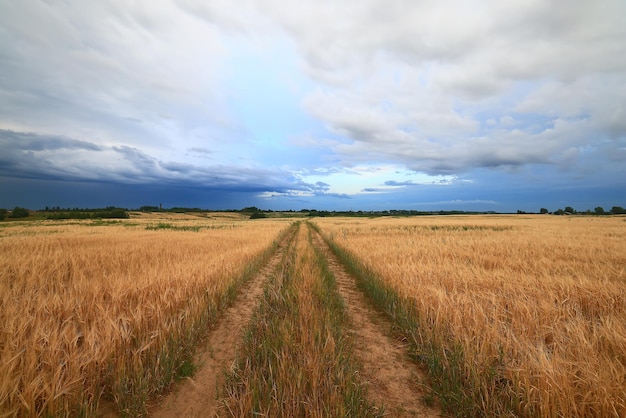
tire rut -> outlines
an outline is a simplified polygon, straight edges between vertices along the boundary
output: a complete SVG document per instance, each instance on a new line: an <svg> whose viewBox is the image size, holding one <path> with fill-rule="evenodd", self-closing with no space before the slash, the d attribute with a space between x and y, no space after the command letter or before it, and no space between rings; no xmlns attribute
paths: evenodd
<svg viewBox="0 0 626 418"><path fill-rule="evenodd" d="M392 325L384 315L374 309L366 297L357 287L354 278L350 275L319 234L313 230L313 242L326 258L330 270L335 277L339 291L346 303L347 311L352 323L351 336L354 342L354 355L362 367L360 374L368 390L368 395L372 401L385 406L385 415L397 417L442 417L441 411L425 405L423 399L428 393L426 374L409 358L405 342L396 340L390 337Z"/></svg>
<svg viewBox="0 0 626 418"><path fill-rule="evenodd" d="M224 371L232 367L236 358L236 352L243 341L242 336L245 328L249 323L263 293L263 286L269 277L276 269L282 258L289 241L291 234L280 243L275 253L261 270L240 289L238 295L232 305L226 309L219 319L215 328L208 333L206 345L201 348L196 358L196 363L200 367L192 378L188 378L181 382L174 389L159 400L158 404L148 407L148 416L158 418L205 417L218 415L220 402L218 394L224 382Z"/></svg>

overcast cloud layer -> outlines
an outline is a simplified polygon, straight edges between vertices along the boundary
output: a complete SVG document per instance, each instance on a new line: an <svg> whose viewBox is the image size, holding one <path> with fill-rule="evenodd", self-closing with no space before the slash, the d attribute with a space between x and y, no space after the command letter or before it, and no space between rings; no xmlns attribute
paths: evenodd
<svg viewBox="0 0 626 418"><path fill-rule="evenodd" d="M275 0L210 1L0 1L0 207L89 206L116 205L128 207L159 204L224 209L253 205L275 209L455 209L508 211L573 206L580 210L601 206L626 205L626 2L619 0L579 1L442 1L384 0L287 2Z"/></svg>

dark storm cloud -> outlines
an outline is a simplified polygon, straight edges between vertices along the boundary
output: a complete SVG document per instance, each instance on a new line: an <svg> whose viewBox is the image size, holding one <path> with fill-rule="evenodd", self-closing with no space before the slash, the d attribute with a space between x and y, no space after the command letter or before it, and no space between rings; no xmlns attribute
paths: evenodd
<svg viewBox="0 0 626 418"><path fill-rule="evenodd" d="M88 181L124 185L146 185L157 184L200 189L254 193L263 192L276 192L283 193L296 190L324 193L328 189L328 185L322 182L311 184L294 179L290 173L278 170L223 165L199 166L184 162L170 161L164 162L137 148L122 145L108 147L74 139L49 135L0 130L0 176L47 180L55 179L70 182Z"/></svg>
<svg viewBox="0 0 626 418"><path fill-rule="evenodd" d="M72 154L78 152L84 152L97 153L103 150L101 146L85 141L52 135L41 135L30 132L17 132L10 130L0 129L0 176L30 178L63 178L67 176L72 177L73 167L69 167L55 163L53 155L62 154Z"/></svg>
<svg viewBox="0 0 626 418"><path fill-rule="evenodd" d="M157 163L156 159L137 149L133 147L125 146L113 146L112 149L113 150L121 155L132 164L132 166L146 172L153 171L157 167Z"/></svg>
<svg viewBox="0 0 626 418"><path fill-rule="evenodd" d="M176 162L161 162L159 165L166 170L181 173L189 173L193 172L196 168L192 164Z"/></svg>
<svg viewBox="0 0 626 418"><path fill-rule="evenodd" d="M68 149L79 149L95 151L101 151L102 147L86 141L73 139L65 137L52 135L41 135L29 132L17 132L10 130L0 129L0 149L7 151L38 151Z"/></svg>

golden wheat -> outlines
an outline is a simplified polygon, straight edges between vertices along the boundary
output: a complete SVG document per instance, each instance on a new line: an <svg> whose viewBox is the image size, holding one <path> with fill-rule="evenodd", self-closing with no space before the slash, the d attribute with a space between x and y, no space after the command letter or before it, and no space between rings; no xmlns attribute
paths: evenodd
<svg viewBox="0 0 626 418"><path fill-rule="evenodd" d="M155 392L171 382L180 364L163 364L176 361L176 350L190 350L186 340L203 331L193 328L211 319L236 280L289 223L269 220L251 222L234 219L169 219L169 228L148 229L156 220L131 219L123 222L34 222L6 225L0 231L0 377L0 415L36 416L44 414L67 415L95 411L102 396L111 398L123 409L129 409L122 398L128 391L139 391L141 396Z"/></svg>
<svg viewBox="0 0 626 418"><path fill-rule="evenodd" d="M326 234L358 257L403 296L411 299L417 308L419 331L415 334L419 344L441 347L440 355L444 362L461 347L463 358L462 381L476 393L474 409L488 415L514 414L528 416L626 416L626 219L622 217L600 218L583 217L521 216L460 216L393 219L321 219L317 222Z"/></svg>

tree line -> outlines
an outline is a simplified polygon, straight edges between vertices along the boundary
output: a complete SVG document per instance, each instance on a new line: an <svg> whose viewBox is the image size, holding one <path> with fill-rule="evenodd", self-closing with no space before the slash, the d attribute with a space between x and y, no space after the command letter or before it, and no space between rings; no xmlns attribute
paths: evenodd
<svg viewBox="0 0 626 418"><path fill-rule="evenodd" d="M32 211L18 206L11 210L0 208L0 221L8 218L17 219L30 217L32 213L36 213L39 219L50 219L54 220L69 219L120 219L129 218L129 209L110 206L105 208L89 209L50 207L37 211ZM276 212L280 213L291 213L297 216L320 217L361 217L384 216L412 216L435 215L451 215L496 214L496 211L467 211L457 210L443 211L392 210L372 211L334 211L311 209L303 209L299 211L289 210ZM249 216L253 219L266 217L266 214L270 214L275 211L262 209L252 206L241 209L217 210L177 207L165 209L160 206L142 206L138 210L144 212L168 212L172 213L207 212L238 212ZM594 210L578 211L569 205L551 212L546 208L540 208L538 214L569 215L621 215L626 214L626 209L619 206L614 206L608 211L598 205ZM527 214L532 212L517 210L517 214Z"/></svg>
<svg viewBox="0 0 626 418"><path fill-rule="evenodd" d="M117 219L130 218L126 209L114 207L110 207L97 209L62 209L58 207L54 208L47 208L36 212L41 218L57 220L66 219ZM30 217L32 212L28 209L16 206L15 208L9 211L6 209L0 209L0 221L9 218L19 219Z"/></svg>
<svg viewBox="0 0 626 418"><path fill-rule="evenodd" d="M562 209L560 208L554 212L550 212L545 208L541 208L539 212L541 214L568 215L572 215L576 214L583 215L609 215L626 214L626 209L619 206L613 206L610 211L605 211L603 207L599 206L592 211L589 208L585 211L576 211L572 206L567 206ZM525 213L525 212L518 210L517 213Z"/></svg>

